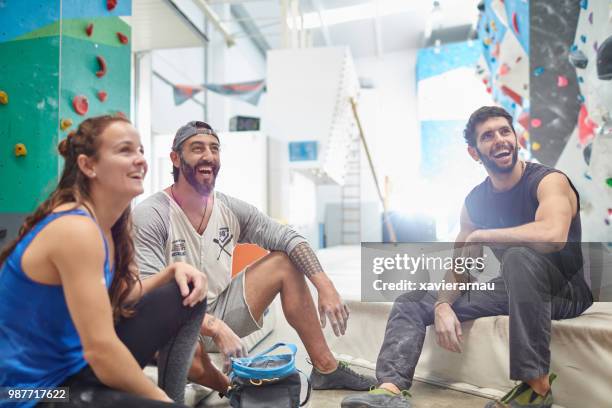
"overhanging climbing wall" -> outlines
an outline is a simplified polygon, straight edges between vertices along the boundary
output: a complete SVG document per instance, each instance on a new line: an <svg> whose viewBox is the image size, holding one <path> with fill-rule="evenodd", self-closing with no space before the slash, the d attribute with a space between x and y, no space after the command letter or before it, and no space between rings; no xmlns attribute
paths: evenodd
<svg viewBox="0 0 612 408"><path fill-rule="evenodd" d="M522 158L558 168L568 174L581 195L581 213L583 229L583 241L612 242L612 122L610 114L612 106L612 2L606 0L482 0L478 34L483 46L483 56L478 73L494 100L514 114Z"/></svg>
<svg viewBox="0 0 612 408"><path fill-rule="evenodd" d="M56 149L58 143L85 118L102 114L122 112L129 117L130 95L130 28L119 16L131 15L131 0L80 1L76 0L0 0L0 107L0 246L14 236L25 215L33 210L55 186L64 164Z"/></svg>

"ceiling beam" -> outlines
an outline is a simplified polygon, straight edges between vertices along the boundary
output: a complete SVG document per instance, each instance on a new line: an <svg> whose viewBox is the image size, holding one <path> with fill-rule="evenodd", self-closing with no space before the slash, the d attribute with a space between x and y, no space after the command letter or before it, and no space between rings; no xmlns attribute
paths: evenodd
<svg viewBox="0 0 612 408"><path fill-rule="evenodd" d="M165 2L176 15L183 20L186 24L197 36L201 38L204 44L206 44L209 42L209 38L207 36L184 12L177 6L173 0L164 0Z"/></svg>
<svg viewBox="0 0 612 408"><path fill-rule="evenodd" d="M265 36L254 22L251 16L243 5L239 4L234 4L230 6L230 11L232 16L247 36L251 41L255 47L265 60L267 52L271 48Z"/></svg>
<svg viewBox="0 0 612 408"><path fill-rule="evenodd" d="M213 25L222 35L224 39L227 46L230 47L235 44L235 40L232 36L229 31L219 17L205 0L193 0L193 3L200 8L208 19Z"/></svg>

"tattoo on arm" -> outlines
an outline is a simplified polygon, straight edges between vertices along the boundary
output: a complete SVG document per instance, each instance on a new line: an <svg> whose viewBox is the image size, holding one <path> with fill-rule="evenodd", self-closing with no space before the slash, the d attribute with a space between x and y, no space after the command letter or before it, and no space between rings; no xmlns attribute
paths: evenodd
<svg viewBox="0 0 612 408"><path fill-rule="evenodd" d="M294 264L305 276L310 277L318 273L323 271L322 267L318 259L308 243L304 242L294 248L289 255L289 257Z"/></svg>

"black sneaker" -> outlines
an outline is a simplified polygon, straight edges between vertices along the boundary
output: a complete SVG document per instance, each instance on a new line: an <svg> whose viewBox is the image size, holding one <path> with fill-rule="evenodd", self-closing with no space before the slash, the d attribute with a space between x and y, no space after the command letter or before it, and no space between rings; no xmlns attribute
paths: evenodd
<svg viewBox="0 0 612 408"><path fill-rule="evenodd" d="M553 399L552 391L551 389L544 397L535 392L528 384L523 382L515 387L503 397L498 400L489 402L484 408L551 408L553 404ZM556 377L556 374L551 373L549 379L551 386Z"/></svg>
<svg viewBox="0 0 612 408"><path fill-rule="evenodd" d="M385 389L377 388L366 394L358 394L346 396L341 403L341 408L411 408L411 404L407 398L411 396L409 392L404 390L399 394L395 394Z"/></svg>
<svg viewBox="0 0 612 408"><path fill-rule="evenodd" d="M376 385L376 381L373 377L361 375L350 369L348 363L340 360L336 370L330 373L326 374L321 373L313 367L310 377L310 381L314 390L347 389L349 390L365 391L370 389Z"/></svg>

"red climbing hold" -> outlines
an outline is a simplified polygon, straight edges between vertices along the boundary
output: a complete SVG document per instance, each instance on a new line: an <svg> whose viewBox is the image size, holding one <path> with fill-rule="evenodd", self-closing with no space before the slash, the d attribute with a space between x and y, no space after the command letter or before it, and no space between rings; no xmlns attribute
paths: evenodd
<svg viewBox="0 0 612 408"><path fill-rule="evenodd" d="M523 111L519 116L517 121L524 129L528 129L530 115L529 114L527 111Z"/></svg>
<svg viewBox="0 0 612 408"><path fill-rule="evenodd" d="M509 72L510 68L506 63L504 63L500 65L498 73L501 76L505 75Z"/></svg>
<svg viewBox="0 0 612 408"><path fill-rule="evenodd" d="M492 89L490 86L486 88L487 93L491 94L492 93Z"/></svg>
<svg viewBox="0 0 612 408"><path fill-rule="evenodd" d="M88 101L86 97L81 95L78 95L73 98L72 104L73 102L73 107L76 113L80 115L85 115L88 111Z"/></svg>
<svg viewBox="0 0 612 408"><path fill-rule="evenodd" d="M514 31L518 34L519 34L518 17L516 12L514 12L512 16L512 23Z"/></svg>
<svg viewBox="0 0 612 408"><path fill-rule="evenodd" d="M521 96L516 92L504 85L501 86L501 91L519 105L523 106L523 100Z"/></svg>
<svg viewBox="0 0 612 408"><path fill-rule="evenodd" d="M557 86L562 88L568 86L568 80L565 76L561 75L559 75L558 78Z"/></svg>
<svg viewBox="0 0 612 408"><path fill-rule="evenodd" d="M491 56L498 58L500 53L500 44L498 43L496 43L495 47L491 52Z"/></svg>
<svg viewBox="0 0 612 408"><path fill-rule="evenodd" d="M116 7L118 0L107 0L106 2L108 11L111 11Z"/></svg>
<svg viewBox="0 0 612 408"><path fill-rule="evenodd" d="M587 144L591 139L595 137L595 131L598 126L589 116L585 105L583 104L580 110L578 119L579 141L583 146Z"/></svg>
<svg viewBox="0 0 612 408"><path fill-rule="evenodd" d="M94 24L93 23L89 23L85 29L87 36L91 37L93 33Z"/></svg>
<svg viewBox="0 0 612 408"><path fill-rule="evenodd" d="M117 36L120 42L120 43L124 44L128 44L128 37L122 33L120 32L116 32Z"/></svg>
<svg viewBox="0 0 612 408"><path fill-rule="evenodd" d="M106 92L102 90L97 93L97 95L98 99L102 102L106 102L105 101L107 98L107 92Z"/></svg>
<svg viewBox="0 0 612 408"><path fill-rule="evenodd" d="M542 122L540 119L536 118L535 118L531 120L531 126L534 128L539 128L541 126Z"/></svg>
<svg viewBox="0 0 612 408"><path fill-rule="evenodd" d="M96 76L100 78L104 76L106 74L107 70L107 65L105 60L102 56L98 56L96 57L100 68L96 73Z"/></svg>

